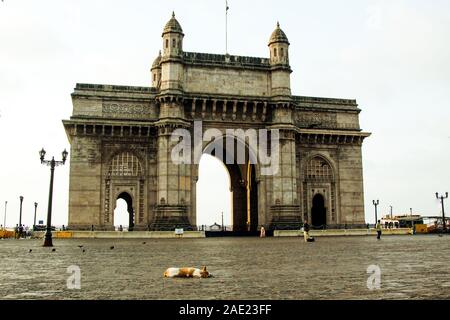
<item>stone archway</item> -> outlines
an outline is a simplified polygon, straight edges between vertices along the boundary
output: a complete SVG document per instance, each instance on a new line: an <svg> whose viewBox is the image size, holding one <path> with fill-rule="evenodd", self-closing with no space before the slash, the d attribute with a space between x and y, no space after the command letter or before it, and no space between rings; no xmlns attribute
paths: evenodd
<svg viewBox="0 0 450 320"><path fill-rule="evenodd" d="M303 166L303 187L304 205L305 219L311 219L311 224L319 227L326 224L329 226L336 225L338 220L337 213L337 208L336 197L337 191L335 180L336 174L336 170L330 158L325 155L319 154L315 154L305 159ZM315 198L318 193L320 193L320 197ZM313 218L313 212L315 213L315 218ZM313 219L317 223L313 223Z"/></svg>
<svg viewBox="0 0 450 320"><path fill-rule="evenodd" d="M147 229L144 218L145 198L145 173L141 162L134 152L126 150L116 153L109 162L105 178L104 193L104 211L105 209L104 224L110 229L114 230L114 210L118 199L123 199L127 204L127 211L130 215L129 222L129 231L136 229L143 230Z"/></svg>
<svg viewBox="0 0 450 320"><path fill-rule="evenodd" d="M116 201L119 199L123 199L127 204L127 211L129 215L129 222L128 229L129 231L133 231L135 222L134 214L133 201L132 197L129 193L125 192L121 192L117 197Z"/></svg>
<svg viewBox="0 0 450 320"><path fill-rule="evenodd" d="M326 213L325 200L322 194L317 194L313 197L312 201L311 218L311 223L313 227L319 227L326 226Z"/></svg>
<svg viewBox="0 0 450 320"><path fill-rule="evenodd" d="M256 173L257 172L255 155L250 149L248 145L238 139L233 138L233 147L236 149L232 152L227 149L227 145L225 142L225 135L209 143L204 149L202 153L214 156L223 162L229 174L230 180L230 188L232 195L231 217L232 216L233 231L241 232L246 231L257 231L258 225L258 195ZM241 147L245 152L245 162L238 160L237 151ZM217 151L221 148L221 152Z"/></svg>

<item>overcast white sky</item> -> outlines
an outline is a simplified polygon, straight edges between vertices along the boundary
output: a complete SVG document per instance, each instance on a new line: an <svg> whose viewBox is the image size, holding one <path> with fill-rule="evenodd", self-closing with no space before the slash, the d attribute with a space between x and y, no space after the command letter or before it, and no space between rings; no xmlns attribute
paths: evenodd
<svg viewBox="0 0 450 320"><path fill-rule="evenodd" d="M450 2L445 0L391 0L245 1L229 0L229 53L237 55L268 57L267 41L278 19L290 42L291 84L293 94L324 97L356 98L362 111L360 117L361 127L373 135L364 142L363 153L365 188L366 221L374 222L372 199L380 199L379 211L384 214L393 205L394 214L409 213L409 208L424 215L441 214L434 192L450 191L450 42ZM20 194L24 196L23 223L32 225L35 200L38 204L38 219L45 220L48 199L49 169L40 164L38 152L42 147L59 159L62 150L70 147L61 120L70 118L72 108L70 95L77 82L126 85L150 86L149 69L161 46L161 32L173 9L185 33L184 51L224 53L225 0L122 1L76 0L4 0L0 5L0 223L3 224L4 200L8 201L7 226L18 224ZM198 192L205 203L199 205L199 224L220 223L220 211L229 212L229 198L217 199L222 190L228 190L225 171L213 161L205 160L200 170L208 173L200 176ZM69 169L68 165L56 168L54 193L53 222L58 225L67 224ZM212 208L213 201L223 203Z"/></svg>

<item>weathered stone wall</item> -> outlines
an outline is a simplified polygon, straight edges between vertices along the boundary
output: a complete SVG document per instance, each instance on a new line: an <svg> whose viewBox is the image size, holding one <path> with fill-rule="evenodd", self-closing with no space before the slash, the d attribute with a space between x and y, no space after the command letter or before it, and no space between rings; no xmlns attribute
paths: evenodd
<svg viewBox="0 0 450 320"><path fill-rule="evenodd" d="M126 119L136 119L140 120L145 119L156 119L158 109L155 103L143 102L126 102L118 100L114 101L103 101L99 99L73 99L73 116L105 118Z"/></svg>
<svg viewBox="0 0 450 320"><path fill-rule="evenodd" d="M77 84L75 91L72 95L72 100L73 108L72 117L85 117L113 119L157 120L159 110L155 100L155 95L152 88L131 87L125 86L101 85L97 85Z"/></svg>
<svg viewBox="0 0 450 320"><path fill-rule="evenodd" d="M363 175L362 162L362 154L360 146L341 146L338 153L339 169L339 180L340 202L340 215L341 223L358 224L365 224L364 211Z"/></svg>
<svg viewBox="0 0 450 320"><path fill-rule="evenodd" d="M289 96L291 95L290 84L290 73L285 70L281 69L283 70L275 70L271 72L271 83L272 87L271 94L273 96Z"/></svg>
<svg viewBox="0 0 450 320"><path fill-rule="evenodd" d="M101 192L101 152L99 140L95 138L74 136L72 140L71 147L70 175L69 192L69 227L74 228L88 228L92 225L96 226L100 224Z"/></svg>
<svg viewBox="0 0 450 320"><path fill-rule="evenodd" d="M359 119L357 111L349 111L336 109L332 110L322 109L315 109L309 108L305 110L297 110L295 114L294 119L295 123L298 127L305 128L311 127L319 129L334 129L359 130Z"/></svg>
<svg viewBox="0 0 450 320"><path fill-rule="evenodd" d="M169 89L178 90L183 90L184 69L182 63L162 63L161 87L161 90L171 90Z"/></svg>
<svg viewBox="0 0 450 320"><path fill-rule="evenodd" d="M241 96L254 96L267 97L271 95L271 83L270 72L262 70L255 70L230 68L191 66L186 66L184 74L184 88L185 92L219 94Z"/></svg>

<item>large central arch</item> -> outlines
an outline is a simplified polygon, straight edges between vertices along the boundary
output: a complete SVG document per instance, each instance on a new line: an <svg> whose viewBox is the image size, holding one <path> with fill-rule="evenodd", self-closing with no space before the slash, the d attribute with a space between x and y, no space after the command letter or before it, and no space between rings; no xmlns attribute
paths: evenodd
<svg viewBox="0 0 450 320"><path fill-rule="evenodd" d="M232 194L232 199L231 214L233 227L233 231L256 231L258 227L258 200L257 179L256 174L257 170L256 166L257 162L256 153L250 148L248 144L234 136L227 136L225 135L210 142L203 149L202 154L209 154L222 161L228 172L230 179L230 190ZM237 152L242 149L245 153L245 163L239 157ZM234 150L230 150L230 145L226 143L226 140L233 141L233 146Z"/></svg>

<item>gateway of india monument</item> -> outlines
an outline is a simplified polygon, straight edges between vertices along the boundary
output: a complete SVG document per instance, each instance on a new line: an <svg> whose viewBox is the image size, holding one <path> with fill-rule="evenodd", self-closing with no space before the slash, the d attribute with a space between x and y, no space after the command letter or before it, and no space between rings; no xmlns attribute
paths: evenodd
<svg viewBox="0 0 450 320"><path fill-rule="evenodd" d="M173 230L177 228L196 230L196 186L199 176L199 163L176 163L171 159L172 150L181 140L173 139L175 130L184 129L194 134L195 124L201 122L202 134L212 128L221 133L224 141L227 129L279 130L279 157L278 170L273 174L263 174L261 164L250 160L255 153L246 141L236 139L236 149L240 143L245 151L246 159L244 163L236 161L224 163L229 173L232 196L232 222L234 231L254 231L263 226L267 229L299 229L306 218L313 226L331 228L365 225L362 158L362 142L370 134L361 131L359 124L359 109L356 100L300 96L292 95L290 88L289 40L278 24L269 39L267 58L188 52L183 51L184 33L174 14L162 31L162 49L151 66L151 86L145 87L77 83L72 95L73 113L69 120L62 120L71 145L68 229L77 230L114 230L114 210L119 197L127 202L130 230ZM202 142L200 152L217 155L217 149L211 140ZM223 143L223 153L236 158L234 149Z"/></svg>

